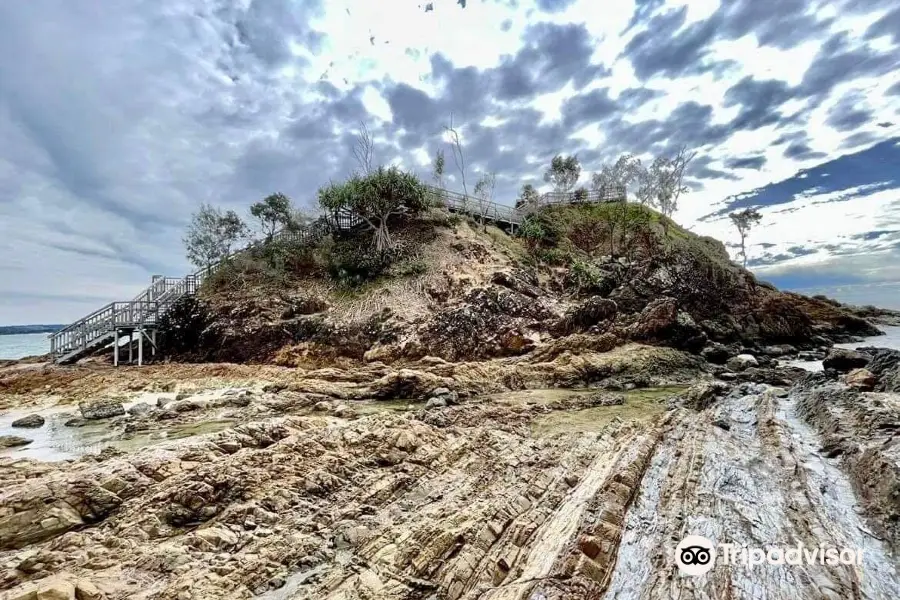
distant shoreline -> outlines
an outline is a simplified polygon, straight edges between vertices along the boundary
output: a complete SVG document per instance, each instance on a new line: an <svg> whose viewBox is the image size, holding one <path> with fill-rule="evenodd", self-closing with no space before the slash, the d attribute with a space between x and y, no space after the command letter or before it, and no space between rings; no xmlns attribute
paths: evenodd
<svg viewBox="0 0 900 600"><path fill-rule="evenodd" d="M50 333L54 333L65 327L65 325L57 324L37 324L34 325L0 326L0 335L13 335Z"/></svg>

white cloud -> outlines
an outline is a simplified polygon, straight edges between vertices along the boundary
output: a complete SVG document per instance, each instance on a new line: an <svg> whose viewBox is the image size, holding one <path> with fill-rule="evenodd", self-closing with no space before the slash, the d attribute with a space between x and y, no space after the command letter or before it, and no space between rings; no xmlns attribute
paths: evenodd
<svg viewBox="0 0 900 600"><path fill-rule="evenodd" d="M674 77L658 75L641 80L628 44L648 29L647 14L625 34L638 6L632 1L577 0L560 13L541 13L537 1L470 1L464 10L453 0L433 0L435 11L425 13L419 0L384 2L326 2L278 0L169 0L99 4L83 0L34 0L0 4L0 175L0 297L30 297L29 306L49 311L44 319L20 304L0 303L0 322L74 319L85 307L84 295L130 298L156 269L173 275L188 269L180 247L181 228L202 201L243 209L257 196L281 189L303 202L329 177L343 177L348 167L347 135L355 132L359 118L368 118L385 160L426 166L443 117L430 112L450 90L435 79L431 63L440 56L456 68L491 69L504 64L522 48L537 23L580 24L588 30L590 59L611 71L578 89L575 83L547 84L559 71L569 38L542 52L551 66L537 94L500 106L495 83L485 80L455 97L453 109L478 115L473 122L456 121L466 137L485 127L498 132L488 147L470 148L479 171L499 155L516 155L497 198L510 204L521 179L539 181L542 168L524 170L553 152L594 152L598 162L614 151L646 152L652 145L670 144L717 124L723 133L695 149L714 159L709 168L728 172L726 160L764 156L762 168L734 170L740 179L704 179L704 188L684 196L678 218L690 224L728 196L766 185L821 162L822 158L791 159L774 140L785 134L802 133L811 151L839 156L850 133L868 133L876 140L900 134L899 96L886 94L899 80L881 72L855 73L865 65L855 64L804 121L726 131L745 105L723 106L728 90L745 77L799 86L827 40L843 30L849 47L900 56L894 38L864 39L867 29L886 9L853 12L826 3L821 16L835 16L834 23L787 50L763 44L755 31L737 39L709 39L707 60L733 61L732 66ZM821 250L797 263L838 260L824 245L840 243L843 251L878 251L884 242L851 237L897 225L896 193L884 191L846 203L822 203L823 197L808 196L763 211L768 224L753 233L753 242L773 243L772 255L798 244ZM567 101L582 93L607 88L613 100L638 90L655 91L659 96L609 116L586 119L567 129L560 124ZM856 91L876 117L849 132L836 131L828 119L846 93ZM675 35L699 31L721 8L716 0L671 1L657 12L672 14L686 6L685 20ZM707 122L673 123L672 112L690 102L713 108ZM664 50L661 60L689 54L690 39L674 42L655 29L650 35ZM522 107L538 109L542 116L521 124L523 140L508 130ZM805 95L770 109L790 115L808 108ZM390 97L401 83L425 93L400 103ZM731 239L729 223L722 221L694 227ZM425 136L416 130L417 111L434 122ZM320 48L311 28L323 34ZM798 39L810 32L790 31Z"/></svg>

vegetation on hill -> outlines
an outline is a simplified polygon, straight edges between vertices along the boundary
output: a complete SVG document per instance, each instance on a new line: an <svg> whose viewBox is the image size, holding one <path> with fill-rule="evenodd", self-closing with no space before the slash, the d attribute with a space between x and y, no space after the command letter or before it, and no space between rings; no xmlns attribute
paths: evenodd
<svg viewBox="0 0 900 600"><path fill-rule="evenodd" d="M674 159L658 159L648 167L627 155L590 177L595 190L614 185L633 189L637 202L587 203L574 188L582 169L575 156L554 158L545 177L573 198L570 204L541 205L532 187L525 186L518 206L527 216L514 235L492 226L475 205L468 215L451 214L415 175L394 168L372 167L372 153L363 136L359 149L361 172L318 190L320 218L314 229L283 194L274 194L250 207L264 236L244 251L229 256L223 249L235 240L208 245L222 253L223 263L204 284L198 299L186 300L164 320L164 338L169 349L184 358L242 361L273 361L285 364L342 360L395 362L433 356L455 361L511 356L545 357L586 349L600 352L630 341L666 345L696 353L728 344L732 355L748 345L787 343L802 346L820 332L830 335L871 334L878 331L858 316L824 301L780 292L731 260L722 242L682 229L670 216L684 188L681 177L692 156L683 150ZM199 241L250 229L235 224L227 212L194 221ZM451 136L454 164L465 173L464 149L458 136ZM481 198L492 195L493 176L483 174L474 188ZM443 154L435 156L435 181L443 179ZM303 235L274 235L279 230Z"/></svg>

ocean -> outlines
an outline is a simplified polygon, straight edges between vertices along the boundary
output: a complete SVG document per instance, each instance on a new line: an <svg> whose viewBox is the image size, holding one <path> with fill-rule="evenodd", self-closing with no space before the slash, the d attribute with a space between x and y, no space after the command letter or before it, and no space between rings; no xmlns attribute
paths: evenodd
<svg viewBox="0 0 900 600"><path fill-rule="evenodd" d="M42 355L48 353L50 349L48 334L44 333L36 333L34 334L22 334L0 335L0 359L19 359L29 356Z"/></svg>

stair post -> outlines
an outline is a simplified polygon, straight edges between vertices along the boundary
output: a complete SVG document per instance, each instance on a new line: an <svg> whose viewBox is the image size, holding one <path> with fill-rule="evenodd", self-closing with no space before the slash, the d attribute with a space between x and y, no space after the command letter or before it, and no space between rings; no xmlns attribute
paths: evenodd
<svg viewBox="0 0 900 600"><path fill-rule="evenodd" d="M117 327L114 330L114 366L118 366L119 360L119 331Z"/></svg>

